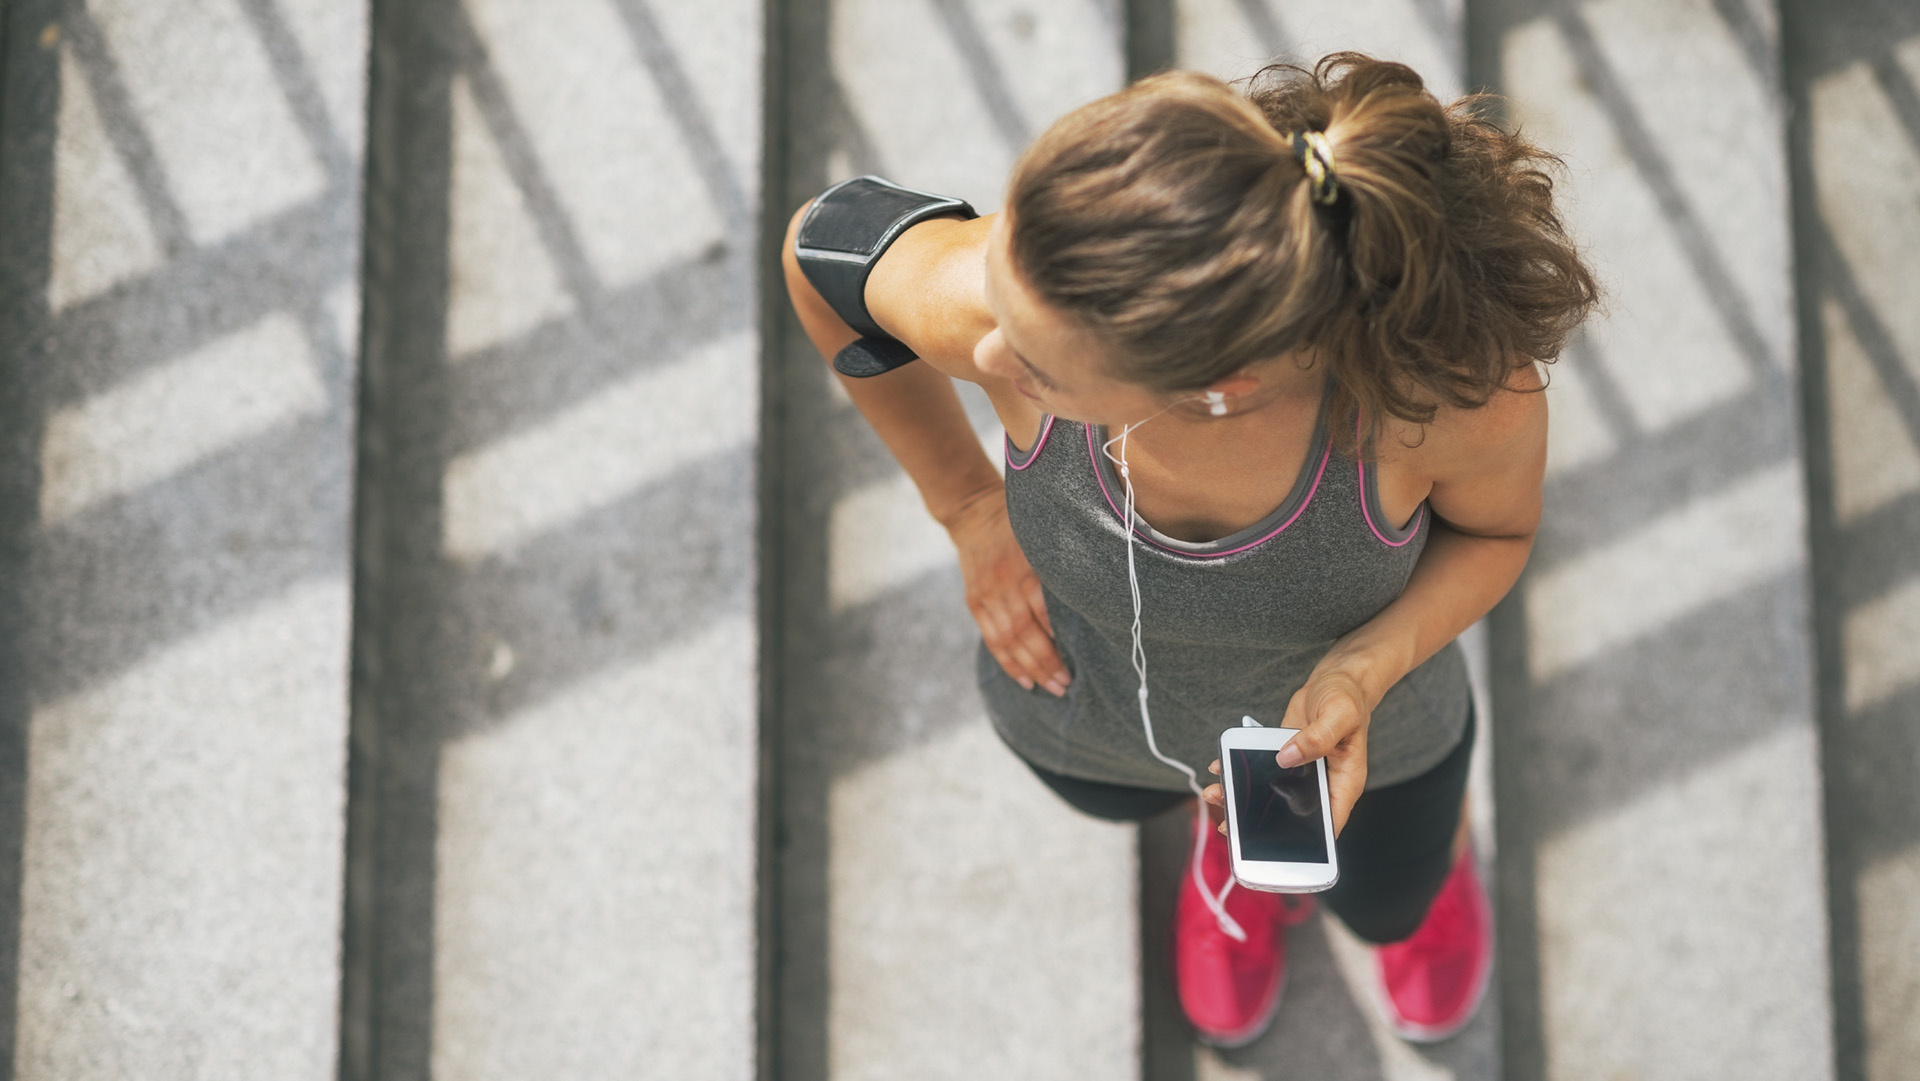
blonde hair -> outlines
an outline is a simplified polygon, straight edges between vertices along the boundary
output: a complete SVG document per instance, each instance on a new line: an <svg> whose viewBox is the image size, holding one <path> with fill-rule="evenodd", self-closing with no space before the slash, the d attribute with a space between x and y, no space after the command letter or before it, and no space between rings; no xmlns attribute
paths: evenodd
<svg viewBox="0 0 1920 1081"><path fill-rule="evenodd" d="M1187 71L1158 74L1068 114L1035 140L1016 164L1008 198L1013 262L1022 278L1044 301L1077 319L1111 348L1118 378L1168 392L1196 390L1259 361L1302 350L1327 366L1336 417L1359 412L1368 444L1388 415L1424 425L1442 405L1471 408L1485 403L1521 364L1552 360L1598 300L1598 288L1553 206L1550 170L1559 160L1481 116L1490 99L1476 95L1443 107L1410 68L1354 53L1336 53L1309 70L1274 64L1249 79L1244 95L1217 79ZM1295 133L1322 132L1334 164L1316 193Z"/></svg>

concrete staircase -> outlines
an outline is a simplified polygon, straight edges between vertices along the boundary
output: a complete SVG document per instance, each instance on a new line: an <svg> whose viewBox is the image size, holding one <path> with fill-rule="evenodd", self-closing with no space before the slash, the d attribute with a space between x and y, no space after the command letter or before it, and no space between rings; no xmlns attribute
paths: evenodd
<svg viewBox="0 0 1920 1081"><path fill-rule="evenodd" d="M1724 1078L1900 1081L1920 1064L1920 305L1920 9L1890 0L711 0L9 0L0 31L0 860L0 1058L20 1079L955 1078ZM947 542L797 331L771 268L787 213L832 180L869 170L995 207L1016 152L1060 112L1170 63L1230 76L1351 46L1409 61L1443 93L1496 86L1532 136L1566 154L1571 214L1610 287L1610 307L1554 370L1550 515L1524 583L1472 638L1491 719L1476 772L1479 849L1498 892L1501 978L1475 1025L1446 1045L1411 1048L1372 1019L1365 950L1327 918L1295 930L1287 1001L1270 1036L1233 1054L1195 1048L1167 991L1165 924L1186 830L1177 816L1128 829L1077 818L997 745L971 687L973 639ZM983 441L998 444L985 403L969 398Z"/></svg>

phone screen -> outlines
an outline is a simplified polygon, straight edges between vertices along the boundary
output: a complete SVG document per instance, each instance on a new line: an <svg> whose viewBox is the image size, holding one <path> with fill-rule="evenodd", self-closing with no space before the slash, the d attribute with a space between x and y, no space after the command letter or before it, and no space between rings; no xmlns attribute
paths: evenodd
<svg viewBox="0 0 1920 1081"><path fill-rule="evenodd" d="M1279 767L1274 749L1230 749L1235 789L1233 795L1243 858L1248 860L1299 863L1329 863L1329 856L1322 816L1320 787L1315 763L1292 767Z"/></svg>

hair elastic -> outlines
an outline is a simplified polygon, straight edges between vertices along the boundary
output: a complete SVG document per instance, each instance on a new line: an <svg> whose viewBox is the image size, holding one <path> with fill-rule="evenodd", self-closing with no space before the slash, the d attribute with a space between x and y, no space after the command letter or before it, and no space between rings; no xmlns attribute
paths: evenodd
<svg viewBox="0 0 1920 1081"><path fill-rule="evenodd" d="M1314 201L1325 206L1333 206L1339 197L1335 158L1330 142L1322 131L1302 131L1291 134L1291 144L1294 157L1301 165L1309 180Z"/></svg>

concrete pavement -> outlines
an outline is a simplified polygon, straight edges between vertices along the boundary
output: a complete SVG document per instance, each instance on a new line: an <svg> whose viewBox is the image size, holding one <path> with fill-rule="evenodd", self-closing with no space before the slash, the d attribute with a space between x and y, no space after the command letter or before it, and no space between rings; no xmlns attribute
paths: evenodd
<svg viewBox="0 0 1920 1081"><path fill-rule="evenodd" d="M369 234L373 252L360 452L356 833L351 849L347 1076L480 1078L546 1076L751 1077L757 1068L758 640L755 622L758 430L756 287L762 38L759 7L744 2L692 9L635 0L447 2L377 9Z"/></svg>
<svg viewBox="0 0 1920 1081"><path fill-rule="evenodd" d="M1509 1068L1519 1075L1820 1078L1833 1074L1818 727L1814 706L1806 487L1801 462L1784 118L1773 16L1744 6L1611 1L1578 6L1501 4L1484 30L1517 123L1568 159L1572 220L1609 288L1609 312L1589 325L1555 371L1547 521L1505 631L1505 663L1494 675L1529 723L1508 729L1497 779L1511 817L1503 819Z"/></svg>
<svg viewBox="0 0 1920 1081"><path fill-rule="evenodd" d="M333 1077L338 1035L355 404L366 29L365 10L315 2L160 6L104 1L12 4L6 9L4 323L8 458L5 502L8 794L3 819L10 858L5 1067L18 1077Z"/></svg>
<svg viewBox="0 0 1920 1081"><path fill-rule="evenodd" d="M309 0L13 0L0 25L0 855L18 887L0 891L0 1056L20 1078L620 1076L1324 1078L1905 1077L1920 979L1916 506L1920 484L1920 331L1907 300L1920 269L1920 21L1896 3L1189 0L814 0L693 6L626 0L318 4ZM1401 1044L1371 1016L1363 951L1327 919L1295 929L1288 999L1270 1037L1231 1055L1196 1049L1166 990L1164 922L1186 830L1171 817L1136 830L1082 820L1025 774L989 732L970 685L973 638L947 542L785 315L769 256L789 210L833 180L870 170L996 208L1012 156L1060 112L1167 63L1235 75L1349 46L1409 61L1444 93L1496 83L1532 136L1567 156L1570 215L1609 285L1610 306L1555 369L1549 520L1527 580L1484 635L1493 705L1475 803L1502 926L1499 992L1464 1036L1431 1049ZM983 402L968 399L984 444L999 440Z"/></svg>
<svg viewBox="0 0 1920 1081"><path fill-rule="evenodd" d="M1910 297L1920 269L1920 185L1920 14L1901 4L1788 4L1784 8L1788 47L1784 64L1798 122L1793 141L1803 354L1808 360L1808 419L1820 681L1839 1073L1881 1081L1907 1076L1920 1058L1920 937L1920 808L1914 780L1920 766L1920 653L1913 644L1920 620L1920 450L1920 329Z"/></svg>

